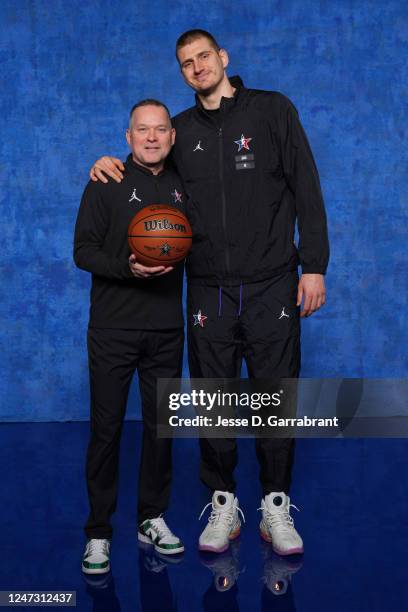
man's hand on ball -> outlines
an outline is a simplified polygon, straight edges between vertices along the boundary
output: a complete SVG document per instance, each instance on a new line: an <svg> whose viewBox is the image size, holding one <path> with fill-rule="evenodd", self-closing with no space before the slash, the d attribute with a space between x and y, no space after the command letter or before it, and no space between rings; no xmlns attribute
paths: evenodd
<svg viewBox="0 0 408 612"><path fill-rule="evenodd" d="M311 315L325 304L326 293L324 280L324 276L321 274L302 274L298 285L297 302L297 306L300 306L303 299L303 309L300 314L301 317L307 317Z"/></svg>
<svg viewBox="0 0 408 612"><path fill-rule="evenodd" d="M136 257L133 253L129 258L129 266L132 273L136 278L141 278L146 279L156 277L171 272L173 269L173 267L160 266L152 267L147 267L137 262Z"/></svg>
<svg viewBox="0 0 408 612"><path fill-rule="evenodd" d="M104 156L96 161L92 167L90 171L90 176L91 180L95 182L99 180L104 183L107 183L108 181L105 175L109 176L113 179L118 183L122 182L123 176L122 172L125 170L123 163L119 159L114 157Z"/></svg>

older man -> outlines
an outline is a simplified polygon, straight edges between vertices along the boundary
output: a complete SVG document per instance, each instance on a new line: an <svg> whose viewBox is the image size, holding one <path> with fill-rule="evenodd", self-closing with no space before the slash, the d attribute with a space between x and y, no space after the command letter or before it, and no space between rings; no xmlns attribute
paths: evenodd
<svg viewBox="0 0 408 612"><path fill-rule="evenodd" d="M168 528L162 515L168 506L171 480L171 440L156 438L156 382L158 377L169 378L181 376L183 344L182 284L183 266L147 268L136 262L127 245L127 229L130 221L139 209L151 203L165 203L184 208L185 195L177 173L164 168L164 162L174 144L175 132L165 105L155 100L145 100L133 106L126 136L131 152L123 167L124 177L120 184L110 180L108 184L89 182L83 195L75 230L74 258L77 266L92 273L91 307L88 334L88 344L91 396L91 437L88 449L86 470L90 509L85 531L88 538L82 565L83 571L90 574L109 572L110 541L112 536L111 517L116 507L119 447L129 388L134 372L138 371L142 403L143 429L138 498L138 539L153 544L162 554L174 554L184 551L183 543Z"/></svg>

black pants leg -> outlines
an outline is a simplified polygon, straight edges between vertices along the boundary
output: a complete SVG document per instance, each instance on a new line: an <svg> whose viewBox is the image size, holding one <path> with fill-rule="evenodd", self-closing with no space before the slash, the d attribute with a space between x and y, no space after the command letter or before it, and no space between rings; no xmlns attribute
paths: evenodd
<svg viewBox="0 0 408 612"><path fill-rule="evenodd" d="M140 390L142 402L143 432L139 479L138 508L138 524L149 518L155 518L166 510L169 504L172 470L172 439L157 438L156 431L157 424L156 389L156 383L158 378L181 378L184 337L184 333L182 329L159 332L146 332L147 340L146 349L140 359L138 369Z"/></svg>
<svg viewBox="0 0 408 612"><path fill-rule="evenodd" d="M246 361L250 378L260 378L297 377L300 369L300 337L299 310L296 306L296 297L298 277L296 272L289 272L259 283L253 283L243 286L241 300L239 287L227 288L207 287L190 283L188 294L188 340L190 375L194 378L239 378L243 355ZM294 440L259 438L256 442L256 451L260 466L260 478L264 496L271 491L289 491L294 451ZM201 459L200 477L210 489L235 491L235 483L233 474L237 461L237 449L235 439L200 439ZM202 327L196 324L194 316L200 310L206 317Z"/></svg>
<svg viewBox="0 0 408 612"><path fill-rule="evenodd" d="M88 538L111 538L112 530L110 519L116 508L120 440L130 384L137 364L139 347L138 343L132 342L123 330L101 329L88 329L88 349L91 396L91 435L87 453L86 474L90 512L85 528L85 532Z"/></svg>
<svg viewBox="0 0 408 612"><path fill-rule="evenodd" d="M130 384L136 368L140 368L139 372L142 396L143 419L147 418L147 429L151 431L156 412L155 391L155 381L163 372L174 371L180 373L179 365L182 359L183 333L181 329L162 332L135 330L88 329L88 344L91 396L91 436L88 448L86 472L90 512L85 528L85 532L88 538L112 538L111 517L116 508L117 496L120 440ZM149 463L154 453L155 438L151 435L143 439L143 473L151 471L153 480L157 479L155 490L164 490L165 494L158 504L161 508L168 498L166 486L172 474L158 472L155 461ZM169 465L171 465L171 443L166 449ZM149 365L149 360L153 361L153 366ZM165 509L156 512L156 516ZM158 371L153 371L156 364Z"/></svg>
<svg viewBox="0 0 408 612"><path fill-rule="evenodd" d="M240 335L239 322L236 316L236 305L234 300L228 292L221 294L222 317L219 313L219 289L215 287L197 286L189 284L187 306L188 322L187 326L188 334L188 352L190 376L194 378L239 378L242 361L242 341ZM212 491L217 490L235 492L236 484L234 477L234 471L237 464L238 457L236 440L231 438L200 438L200 478ZM203 323L203 327L194 324L195 317L200 309L207 318Z"/></svg>
<svg viewBox="0 0 408 612"><path fill-rule="evenodd" d="M290 272L278 276L265 282L249 286L247 298L251 301L243 317L244 353L250 379L275 380L281 378L298 378L300 369L300 331L299 310L296 306L298 276L296 272ZM255 441L256 452L260 468L259 476L264 496L273 491L288 493L290 488L295 445L295 438L272 438L259 436ZM295 408L295 393L292 399ZM264 387L262 391L268 391ZM288 413L287 416L295 416Z"/></svg>

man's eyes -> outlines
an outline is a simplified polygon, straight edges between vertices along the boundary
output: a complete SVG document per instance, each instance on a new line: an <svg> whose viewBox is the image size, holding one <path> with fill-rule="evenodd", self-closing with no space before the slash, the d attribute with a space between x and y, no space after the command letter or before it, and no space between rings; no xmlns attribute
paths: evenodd
<svg viewBox="0 0 408 612"><path fill-rule="evenodd" d="M161 133L164 133L168 131L169 130L165 127L160 127L155 130ZM144 133L148 131L149 130L145 127L140 127L136 130L140 133Z"/></svg>
<svg viewBox="0 0 408 612"><path fill-rule="evenodd" d="M207 59L210 57L210 53L208 52L206 53L204 53L199 56L199 59ZM184 69L188 68L192 66L192 61L188 61L184 63L182 67Z"/></svg>

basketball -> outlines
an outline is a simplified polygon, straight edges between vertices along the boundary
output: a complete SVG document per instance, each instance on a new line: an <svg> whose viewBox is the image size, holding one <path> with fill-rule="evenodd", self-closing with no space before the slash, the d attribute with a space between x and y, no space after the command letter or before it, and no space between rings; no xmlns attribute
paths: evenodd
<svg viewBox="0 0 408 612"><path fill-rule="evenodd" d="M190 224L187 218L179 209L167 205L154 204L145 207L138 211L129 224L128 235L128 241L131 252L135 255L138 262L149 267L164 265L171 266L183 260L187 255L191 247L192 239L192 232Z"/></svg>

